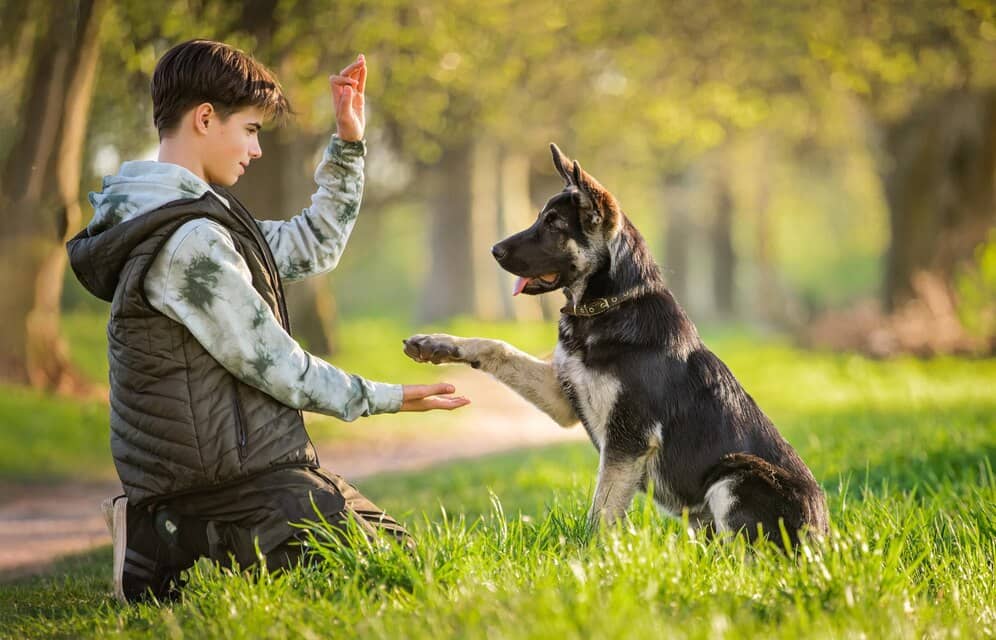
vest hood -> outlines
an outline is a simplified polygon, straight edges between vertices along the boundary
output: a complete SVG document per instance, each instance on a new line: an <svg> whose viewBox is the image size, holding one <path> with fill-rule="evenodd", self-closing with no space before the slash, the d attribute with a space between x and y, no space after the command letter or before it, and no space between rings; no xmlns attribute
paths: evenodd
<svg viewBox="0 0 996 640"><path fill-rule="evenodd" d="M174 164L154 161L124 162L118 174L104 177L102 191L89 193L89 200L94 209L93 219L84 230L67 243L71 267L85 288L100 299L111 301L117 287L122 268L136 245L145 238L138 220L149 213L162 211L165 205L185 203L213 198L227 206L226 202L206 183L186 168Z"/></svg>

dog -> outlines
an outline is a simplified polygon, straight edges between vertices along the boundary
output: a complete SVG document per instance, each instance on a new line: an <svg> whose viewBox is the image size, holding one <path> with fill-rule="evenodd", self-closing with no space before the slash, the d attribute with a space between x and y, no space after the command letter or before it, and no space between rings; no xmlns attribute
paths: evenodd
<svg viewBox="0 0 996 640"><path fill-rule="evenodd" d="M697 330L668 290L642 236L623 213L613 195L551 143L554 165L566 183L562 191L550 198L530 227L497 243L491 251L501 267L517 277L513 294L541 295L561 288L568 299L559 319L558 342L551 362L539 360L502 341L437 334L413 336L404 341L406 355L419 362L468 364L492 375L567 428L581 422L600 454L597 481L588 521L593 527L623 518L637 491L652 489L652 498L661 510L709 533L742 532L752 543L760 536L781 541L780 524L794 547L802 530L824 535L829 524L825 497L810 470L725 365L701 341Z"/></svg>

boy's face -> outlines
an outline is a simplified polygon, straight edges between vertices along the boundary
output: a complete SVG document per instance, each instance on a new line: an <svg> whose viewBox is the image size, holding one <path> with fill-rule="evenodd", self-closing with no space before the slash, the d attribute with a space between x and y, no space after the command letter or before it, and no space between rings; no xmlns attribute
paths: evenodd
<svg viewBox="0 0 996 640"><path fill-rule="evenodd" d="M217 112L206 131L208 138L203 157L205 178L209 182L228 187L234 185L245 172L251 160L258 158L262 155L258 137L263 119L263 112L258 107L249 107L234 112L226 119L221 118Z"/></svg>

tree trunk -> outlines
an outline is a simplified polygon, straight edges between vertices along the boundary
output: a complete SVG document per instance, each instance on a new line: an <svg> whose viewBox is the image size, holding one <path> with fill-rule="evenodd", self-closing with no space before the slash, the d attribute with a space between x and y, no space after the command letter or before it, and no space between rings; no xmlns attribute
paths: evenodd
<svg viewBox="0 0 996 640"><path fill-rule="evenodd" d="M733 214L733 201L728 178L722 174L714 184L715 192L715 209L711 232L713 276L713 297L715 310L721 319L727 320L735 314L735 290L736 258L732 238Z"/></svg>
<svg viewBox="0 0 996 640"><path fill-rule="evenodd" d="M775 264L775 252L773 234L773 228L770 212L770 194L768 180L764 178L759 188L756 207L756 221L755 234L756 252L755 256L758 275L757 291L758 299L758 311L763 321L777 323L781 308L779 290L777 282L777 270Z"/></svg>
<svg viewBox="0 0 996 640"><path fill-rule="evenodd" d="M494 242L525 229L535 221L538 210L531 202L530 193L530 163L527 155L506 150L502 153L500 174L501 192L500 204L499 232ZM544 319L543 300L549 300L552 296L520 296L513 298L512 293L516 277L501 269L500 284L500 297L504 304L504 317L508 319L536 321Z"/></svg>
<svg viewBox="0 0 996 640"><path fill-rule="evenodd" d="M472 260L470 246L470 221L471 147L466 144L444 150L441 160L426 176L430 192L428 202L430 209L429 235L430 257L430 268L422 293L422 302L418 317L420 322L431 322L473 312L474 301Z"/></svg>
<svg viewBox="0 0 996 640"><path fill-rule="evenodd" d="M914 283L918 272L926 272L949 284L959 264L972 258L975 247L985 239L987 231L996 221L996 92L983 94L952 93L925 105L906 119L888 130L886 143L892 162L884 177L890 216L891 239L887 255L883 300L886 310L893 311L915 297Z"/></svg>
<svg viewBox="0 0 996 640"><path fill-rule="evenodd" d="M693 235L692 216L694 181L689 172L667 176L663 189L666 208L664 271L666 284L680 305L688 305L689 299L690 267L691 267L689 250Z"/></svg>
<svg viewBox="0 0 996 640"><path fill-rule="evenodd" d="M755 261L757 277L755 296L756 301L755 310L762 322L781 326L789 323L785 298L778 278L777 257L771 208L771 168L774 164L770 143L764 134L756 142L754 182L756 187L754 192L755 226L754 231Z"/></svg>
<svg viewBox="0 0 996 640"><path fill-rule="evenodd" d="M317 276L300 282L290 283L286 290L288 307L291 319L292 333L310 352L327 357L335 354L339 348L339 336L337 328L338 311L334 295L328 282Z"/></svg>
<svg viewBox="0 0 996 640"><path fill-rule="evenodd" d="M3 378L61 392L79 391L87 387L70 367L67 347L60 334L60 298L66 259L65 242L78 230L82 219L78 200L82 151L98 56L100 24L107 6L105 0L88 0L74 6L62 2L53 5L46 24L40 26L28 86L22 102L20 122L27 124L10 150L2 179L1 219L5 229L0 248L3 264L0 283L5 293L0 311L10 322L0 341L0 372Z"/></svg>
<svg viewBox="0 0 996 640"><path fill-rule="evenodd" d="M499 320L504 316L500 290L501 276L500 269L491 254L491 248L498 239L499 227L499 149L493 141L486 139L478 139L474 141L472 153L471 182L470 231L469 244L473 281L474 316L479 319L492 321Z"/></svg>

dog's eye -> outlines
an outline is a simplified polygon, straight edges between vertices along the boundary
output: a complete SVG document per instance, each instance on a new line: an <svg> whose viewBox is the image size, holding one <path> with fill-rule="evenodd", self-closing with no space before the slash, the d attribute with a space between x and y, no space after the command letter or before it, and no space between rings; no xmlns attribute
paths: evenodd
<svg viewBox="0 0 996 640"><path fill-rule="evenodd" d="M554 213L550 213L545 216L544 220L544 224L547 226L552 227L556 226L559 221L558 217Z"/></svg>

